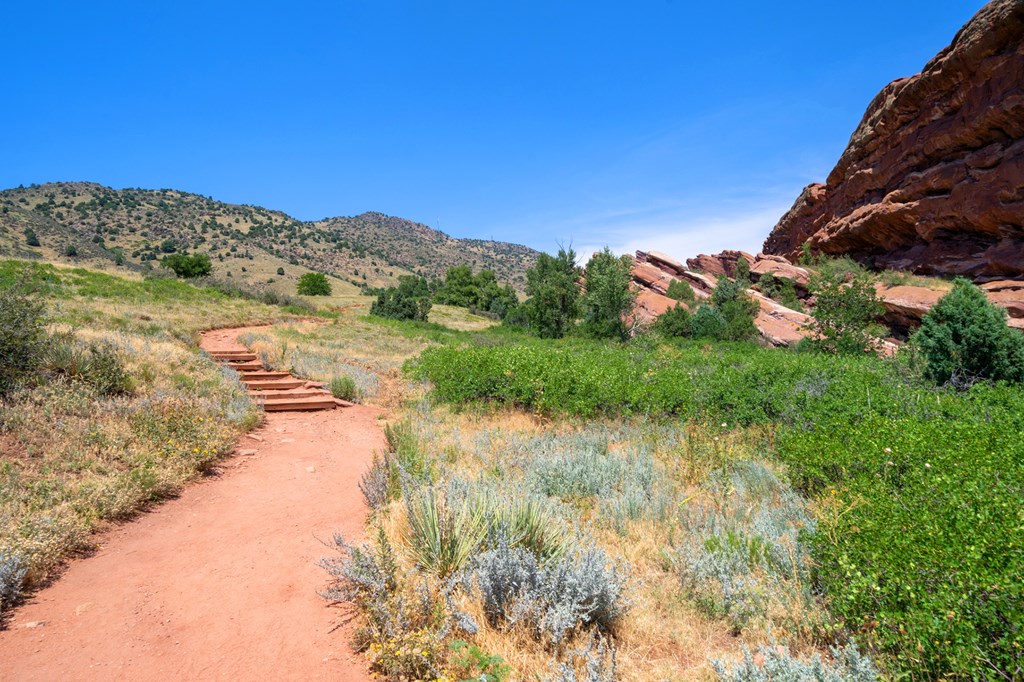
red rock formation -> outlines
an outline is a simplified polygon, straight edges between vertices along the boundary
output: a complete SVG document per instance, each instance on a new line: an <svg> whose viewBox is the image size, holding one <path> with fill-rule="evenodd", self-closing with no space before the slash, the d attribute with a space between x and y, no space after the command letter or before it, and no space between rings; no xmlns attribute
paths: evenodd
<svg viewBox="0 0 1024 682"><path fill-rule="evenodd" d="M759 253L750 269L751 279L755 282L768 273L780 279L787 279L793 282L798 294L805 297L808 293L808 286L811 272L806 269L792 265L784 258L777 256L766 256Z"/></svg>
<svg viewBox="0 0 1024 682"><path fill-rule="evenodd" d="M893 81L875 97L826 183L809 185L775 227L764 245L765 253L797 258L805 241L815 253L846 254L880 268L906 269L925 274L962 274L980 281L1024 276L1024 0L993 0L978 12L918 75Z"/></svg>
<svg viewBox="0 0 1024 682"><path fill-rule="evenodd" d="M711 255L701 254L686 261L687 267L691 270L697 270L713 277L724 275L731 278L735 277L736 264L740 258L746 259L749 265L753 265L755 257L742 251L726 250L718 254Z"/></svg>
<svg viewBox="0 0 1024 682"><path fill-rule="evenodd" d="M885 308L884 322L897 333L905 335L918 326L923 316L946 292L919 286L906 285L890 286L879 283L875 285L876 294ZM1024 281L1000 281L982 285L987 297L992 303L1005 309L1009 316L1008 325L1018 329L1024 329Z"/></svg>
<svg viewBox="0 0 1024 682"><path fill-rule="evenodd" d="M691 284L698 300L708 298L716 285L716 279L708 275L687 270L678 262L663 254L637 251L632 273L634 285L638 292L631 321L649 323L679 303L663 295L672 281L683 280ZM754 323L764 339L772 345L786 346L801 340L807 332L802 328L810 321L808 316L780 305L756 291L748 290L748 294L757 301L760 309ZM788 265L783 258L769 261L778 266ZM754 262L754 257L738 252L730 252L749 259Z"/></svg>

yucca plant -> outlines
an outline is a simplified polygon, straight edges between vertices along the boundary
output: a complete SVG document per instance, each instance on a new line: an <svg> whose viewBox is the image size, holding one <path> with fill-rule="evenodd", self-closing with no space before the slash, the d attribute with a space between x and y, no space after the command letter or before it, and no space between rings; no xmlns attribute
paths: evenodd
<svg viewBox="0 0 1024 682"><path fill-rule="evenodd" d="M414 492L408 492L406 497L407 525L402 534L402 538L417 566L425 572L444 578L449 577L464 566L473 552L479 547L487 531L487 518L485 506L477 499L466 496L455 502L444 492L432 487L426 487Z"/></svg>
<svg viewBox="0 0 1024 682"><path fill-rule="evenodd" d="M509 502L501 503L492 511L490 525L503 530L511 546L524 548L543 560L560 556L564 550L567 540L567 528L552 512L550 507L537 498L526 498L518 497Z"/></svg>

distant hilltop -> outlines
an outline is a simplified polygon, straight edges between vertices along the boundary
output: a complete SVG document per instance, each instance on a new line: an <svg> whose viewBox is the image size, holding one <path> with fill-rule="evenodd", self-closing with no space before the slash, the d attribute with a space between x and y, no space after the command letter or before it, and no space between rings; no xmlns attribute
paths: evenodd
<svg viewBox="0 0 1024 682"><path fill-rule="evenodd" d="M448 268L460 265L493 270L499 281L523 290L526 270L534 264L539 253L527 246L490 240L457 239L419 223L374 212L314 221L300 221L280 211L254 206L223 203L208 197L170 189L115 189L83 181L22 187L0 191L0 255L74 262L102 262L139 270L170 253L184 251L210 254L217 277L229 276L263 286L278 287L293 294L296 278L309 271L325 272L349 284L351 291L395 284L400 275L417 274L428 278L443 277Z"/></svg>

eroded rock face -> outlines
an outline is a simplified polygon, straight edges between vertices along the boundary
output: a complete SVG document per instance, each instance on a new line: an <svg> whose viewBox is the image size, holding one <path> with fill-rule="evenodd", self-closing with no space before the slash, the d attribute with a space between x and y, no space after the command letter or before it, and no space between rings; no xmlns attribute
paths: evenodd
<svg viewBox="0 0 1024 682"><path fill-rule="evenodd" d="M755 262L754 256L741 251L727 250L718 254L710 255L700 254L694 258L687 259L686 264L689 269L702 272L713 277L724 275L731 278L735 278L736 265L741 258L746 260L749 266Z"/></svg>
<svg viewBox="0 0 1024 682"><path fill-rule="evenodd" d="M664 295L672 281L680 280L688 282L694 290L697 301L710 297L717 283L717 278L706 272L702 273L686 269L677 261L661 253L637 251L633 271L633 284L638 292L634 307L632 320L648 324L678 303ZM797 342L807 334L806 326L810 320L809 316L786 307L753 290L746 291L759 304L759 310L755 323L762 337L769 343L776 346L787 346ZM766 272L773 269L779 272L794 267L782 258L771 257L762 268ZM747 258L752 262L751 273L762 261L739 251L723 253ZM720 256L700 256L710 261L716 258ZM731 257L727 255L724 262L730 262ZM807 272L801 269L806 282ZM731 259L733 268L737 260ZM691 310L695 307L683 305Z"/></svg>
<svg viewBox="0 0 1024 682"><path fill-rule="evenodd" d="M963 27L951 43L914 76L893 81L875 97L826 183L809 185L771 232L764 246L765 253L797 258L805 241L816 254L848 255L879 268L910 270L922 274L960 274L982 281L1024 276L1024 0L992 0Z"/></svg>

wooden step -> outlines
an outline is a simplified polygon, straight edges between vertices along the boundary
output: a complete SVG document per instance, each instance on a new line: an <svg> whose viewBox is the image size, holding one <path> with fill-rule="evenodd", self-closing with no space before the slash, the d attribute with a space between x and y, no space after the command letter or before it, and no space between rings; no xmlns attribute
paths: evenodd
<svg viewBox="0 0 1024 682"><path fill-rule="evenodd" d="M294 378L290 373L278 371L250 371L242 374L241 379L244 383L248 383L251 381L262 381L272 379L277 379Z"/></svg>
<svg viewBox="0 0 1024 682"><path fill-rule="evenodd" d="M330 393L322 390L301 388L286 390L267 390L251 391L250 395L255 401L259 402L265 399L292 398L327 397L333 397Z"/></svg>
<svg viewBox="0 0 1024 682"><path fill-rule="evenodd" d="M245 386L249 389L251 394L255 391L270 390L279 390L288 389L305 388L304 382L296 379L269 379L267 380L262 380L244 381Z"/></svg>
<svg viewBox="0 0 1024 682"><path fill-rule="evenodd" d="M227 363L227 367L241 373L247 373L265 371L265 369L262 363L256 362L251 363L247 362L245 363Z"/></svg>
<svg viewBox="0 0 1024 682"><path fill-rule="evenodd" d="M265 411L317 410L326 409L334 409L336 405L335 399L330 396L325 397L301 398L279 398L271 399L261 403Z"/></svg>
<svg viewBox="0 0 1024 682"><path fill-rule="evenodd" d="M246 351L209 351L209 354L215 359L223 361L254 361L258 359L256 354Z"/></svg>

